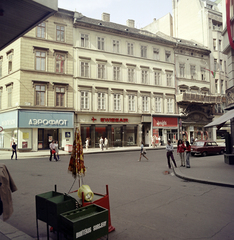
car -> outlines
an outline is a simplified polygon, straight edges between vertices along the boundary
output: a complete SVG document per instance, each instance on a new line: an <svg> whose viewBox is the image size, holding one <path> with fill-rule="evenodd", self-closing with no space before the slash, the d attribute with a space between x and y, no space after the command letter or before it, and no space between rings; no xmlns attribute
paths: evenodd
<svg viewBox="0 0 234 240"><path fill-rule="evenodd" d="M225 146L219 146L215 141L201 140L196 140L191 146L191 154L192 156L196 155L200 155L205 156L209 154L222 154L224 153L226 149Z"/></svg>

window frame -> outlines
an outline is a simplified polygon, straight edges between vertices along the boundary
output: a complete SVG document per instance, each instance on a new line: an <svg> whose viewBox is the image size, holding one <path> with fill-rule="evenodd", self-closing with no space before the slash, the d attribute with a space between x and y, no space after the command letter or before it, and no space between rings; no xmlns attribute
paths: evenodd
<svg viewBox="0 0 234 240"><path fill-rule="evenodd" d="M160 60L160 49L155 47L153 47L153 59L156 60Z"/></svg>
<svg viewBox="0 0 234 240"><path fill-rule="evenodd" d="M165 61L167 62L171 62L171 51L167 51L166 49L165 54Z"/></svg>
<svg viewBox="0 0 234 240"><path fill-rule="evenodd" d="M155 112L157 113L161 113L162 111L162 97L156 96L155 99Z"/></svg>
<svg viewBox="0 0 234 240"><path fill-rule="evenodd" d="M133 67L129 67L127 68L128 70L128 79L127 77L128 81L128 82L133 83L137 82L136 81L135 77L136 79L135 68Z"/></svg>
<svg viewBox="0 0 234 240"><path fill-rule="evenodd" d="M98 63L97 64L97 78L100 79L106 79L106 63L100 63L102 62Z"/></svg>
<svg viewBox="0 0 234 240"><path fill-rule="evenodd" d="M167 98L167 113L171 113L169 114L174 113L173 104L174 106L173 98Z"/></svg>
<svg viewBox="0 0 234 240"><path fill-rule="evenodd" d="M121 111L121 94L117 93L113 93L113 110L116 111Z"/></svg>
<svg viewBox="0 0 234 240"><path fill-rule="evenodd" d="M89 105L90 98L89 100L90 97L90 95L89 91L83 90L81 90L80 93L80 106L81 110L89 110L90 106ZM83 94L85 95L82 95Z"/></svg>
<svg viewBox="0 0 234 240"><path fill-rule="evenodd" d="M80 77L82 77L89 78L90 76L90 62L88 61L80 61Z"/></svg>
<svg viewBox="0 0 234 240"><path fill-rule="evenodd" d="M42 83L35 83L34 87L35 91L35 106L44 106L48 105L46 103L46 99L47 85ZM41 98L42 100L41 93L38 100L38 94L37 94L38 92L42 93L42 91L44 95L43 98L44 104L41 104ZM40 91L37 90L37 86L44 87L44 91L40 89ZM40 101L40 102L38 105L37 103Z"/></svg>
<svg viewBox="0 0 234 240"><path fill-rule="evenodd" d="M162 77L161 71L156 71L158 70L154 71L154 84L157 86L161 86L162 84L162 79L161 75Z"/></svg>
<svg viewBox="0 0 234 240"><path fill-rule="evenodd" d="M40 71L46 71L47 67L47 51L42 49L35 49L35 70ZM38 65L38 60L40 60L40 66L39 70L37 67ZM42 63L43 63L42 59L44 59L44 64L44 68L43 70L41 66L43 65ZM37 56L37 53L41 53L40 54L40 56ZM42 55L41 57L42 53L46 55L43 57Z"/></svg>
<svg viewBox="0 0 234 240"><path fill-rule="evenodd" d="M13 86L11 83L10 85L6 87L7 93L7 107L10 108L12 107L12 101L13 93L12 95L13 91Z"/></svg>
<svg viewBox="0 0 234 240"><path fill-rule="evenodd" d="M2 109L2 93L3 95L2 90L4 88L0 87L0 109Z"/></svg>
<svg viewBox="0 0 234 240"><path fill-rule="evenodd" d="M120 53L120 41L115 39L112 40L112 46L114 54L115 53Z"/></svg>
<svg viewBox="0 0 234 240"><path fill-rule="evenodd" d="M143 58L147 58L147 46L145 45L141 45L141 50L140 48L141 52L141 55L139 55Z"/></svg>
<svg viewBox="0 0 234 240"><path fill-rule="evenodd" d="M58 107L66 107L66 87L58 84L58 85L55 86L55 106ZM59 91L58 93L57 89L64 89L64 91L63 92ZM63 104L61 104L61 103L61 98L63 102ZM59 99L59 104L57 104L58 102Z"/></svg>
<svg viewBox="0 0 234 240"><path fill-rule="evenodd" d="M184 78L185 76L185 64L183 63L179 63L179 70L180 78Z"/></svg>
<svg viewBox="0 0 234 240"><path fill-rule="evenodd" d="M191 79L196 79L196 65L192 65L191 63L190 67L190 71Z"/></svg>
<svg viewBox="0 0 234 240"><path fill-rule="evenodd" d="M7 54L8 66L8 74L11 74L13 71L13 54L14 56L13 51L11 51Z"/></svg>
<svg viewBox="0 0 234 240"><path fill-rule="evenodd" d="M173 87L172 78L173 74L170 72L166 72L166 75L167 87Z"/></svg>
<svg viewBox="0 0 234 240"><path fill-rule="evenodd" d="M65 32L66 28L65 30L65 25L60 24L56 24L56 41L61 42L65 42ZM63 34L63 40L62 37L62 32ZM58 29L59 26L60 29ZM63 29L64 30L61 29L62 27Z"/></svg>
<svg viewBox="0 0 234 240"><path fill-rule="evenodd" d="M144 84L149 84L149 70L147 69L141 69L141 83Z"/></svg>
<svg viewBox="0 0 234 240"><path fill-rule="evenodd" d="M37 25L36 32L36 36L37 38L46 39L46 22L45 21ZM40 34L38 34L39 32L40 30ZM44 23L44 27L43 25ZM45 36L42 36L43 35Z"/></svg>
<svg viewBox="0 0 234 240"><path fill-rule="evenodd" d="M113 80L116 81L120 81L121 79L121 66L115 65L113 65Z"/></svg>
<svg viewBox="0 0 234 240"><path fill-rule="evenodd" d="M142 111L145 112L149 112L149 96L142 96Z"/></svg>
<svg viewBox="0 0 234 240"><path fill-rule="evenodd" d="M97 95L97 109L103 111L107 110L106 109L106 93L104 92L98 92Z"/></svg>
<svg viewBox="0 0 234 240"><path fill-rule="evenodd" d="M97 49L103 51L105 51L105 37L97 37Z"/></svg>
<svg viewBox="0 0 234 240"><path fill-rule="evenodd" d="M87 48L89 48L89 34L81 33L80 36L80 47ZM83 34L83 38L82 36Z"/></svg>
<svg viewBox="0 0 234 240"><path fill-rule="evenodd" d="M65 74L66 72L66 67L65 69L66 63L66 55L65 53L55 52L55 72L58 74ZM64 57L63 64L63 68L61 65L62 60L61 62L61 60L59 61L57 61L57 56L62 56ZM58 62L59 62L59 69L57 72L57 66ZM63 71L60 70L63 69Z"/></svg>
<svg viewBox="0 0 234 240"><path fill-rule="evenodd" d="M135 95L131 94L129 94L128 97L128 111L131 112L135 112Z"/></svg>
<svg viewBox="0 0 234 240"><path fill-rule="evenodd" d="M3 76L2 72L3 68L3 57L0 56L0 78L4 77Z"/></svg>
<svg viewBox="0 0 234 240"><path fill-rule="evenodd" d="M130 42L127 42L127 55L135 56L134 55L134 43Z"/></svg>

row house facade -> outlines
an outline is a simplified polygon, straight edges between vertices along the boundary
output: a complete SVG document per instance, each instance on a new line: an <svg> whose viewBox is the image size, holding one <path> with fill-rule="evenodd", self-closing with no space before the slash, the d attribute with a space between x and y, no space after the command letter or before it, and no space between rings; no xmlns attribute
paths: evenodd
<svg viewBox="0 0 234 240"><path fill-rule="evenodd" d="M0 134L0 149L10 149L13 142L17 143L19 149L35 151L48 148L52 139L58 140L61 148L67 144L72 144L74 124L74 104L73 67L73 19L64 11L61 10L49 18L20 38L5 48L0 53L0 126L4 129Z"/></svg>

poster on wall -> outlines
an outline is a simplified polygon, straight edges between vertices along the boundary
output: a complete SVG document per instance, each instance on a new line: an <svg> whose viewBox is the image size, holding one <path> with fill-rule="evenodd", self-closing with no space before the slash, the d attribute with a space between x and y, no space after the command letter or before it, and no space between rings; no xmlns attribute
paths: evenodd
<svg viewBox="0 0 234 240"><path fill-rule="evenodd" d="M52 142L53 138L53 136L49 136L48 139L49 142Z"/></svg>
<svg viewBox="0 0 234 240"><path fill-rule="evenodd" d="M29 142L25 141L23 142L22 143L22 148L27 148L28 147L28 143Z"/></svg>
<svg viewBox="0 0 234 240"><path fill-rule="evenodd" d="M23 139L29 139L29 132L23 132Z"/></svg>
<svg viewBox="0 0 234 240"><path fill-rule="evenodd" d="M71 136L70 132L65 132L65 138L70 138Z"/></svg>

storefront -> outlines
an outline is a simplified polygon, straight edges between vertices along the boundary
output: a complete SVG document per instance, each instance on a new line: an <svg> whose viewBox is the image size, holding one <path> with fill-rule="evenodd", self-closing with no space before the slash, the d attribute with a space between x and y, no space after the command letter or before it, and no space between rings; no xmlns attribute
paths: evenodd
<svg viewBox="0 0 234 240"><path fill-rule="evenodd" d="M60 148L64 148L66 145L70 145L73 143L74 121L74 112L58 112L36 111L17 110L7 113L3 113L0 115L1 119L0 124L3 128L3 130L0 134L0 149L10 149L13 142L16 142L19 150L31 150L36 151L42 149L48 149L50 143L54 140L58 141Z"/></svg>
<svg viewBox="0 0 234 240"><path fill-rule="evenodd" d="M161 145L165 145L169 139L173 144L177 143L177 142L179 135L178 117L171 117L157 116L153 116L152 121L153 121L152 125L153 131L153 136L154 136L156 140L156 144L159 144L159 140Z"/></svg>
<svg viewBox="0 0 234 240"><path fill-rule="evenodd" d="M109 147L137 146L138 146L141 139L141 117L140 115L132 117L124 115L118 116L114 115L100 115L78 114L77 117L77 126L79 126L81 130L82 143L85 144L86 139L89 138L89 147L94 148L98 148L101 136L103 139L107 138Z"/></svg>

